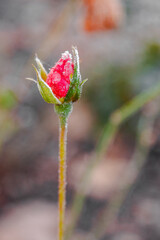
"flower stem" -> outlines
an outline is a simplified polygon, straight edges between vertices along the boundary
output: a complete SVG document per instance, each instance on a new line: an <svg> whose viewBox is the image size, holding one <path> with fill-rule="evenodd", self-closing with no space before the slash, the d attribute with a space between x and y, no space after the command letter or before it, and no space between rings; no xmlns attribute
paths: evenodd
<svg viewBox="0 0 160 240"><path fill-rule="evenodd" d="M58 195L59 209L59 227L58 240L64 240L64 222L65 214L66 194L66 153L67 133L67 121L70 114L72 110L72 103L64 103L60 105L56 104L55 103L54 109L57 114L58 114L60 122L60 126L59 147L59 191Z"/></svg>
<svg viewBox="0 0 160 240"><path fill-rule="evenodd" d="M59 147L59 197L58 195L59 199L59 235L58 239L61 240L65 239L64 238L64 223L65 213L66 195L66 144L67 128L67 124L66 122L64 123L60 118L60 128Z"/></svg>

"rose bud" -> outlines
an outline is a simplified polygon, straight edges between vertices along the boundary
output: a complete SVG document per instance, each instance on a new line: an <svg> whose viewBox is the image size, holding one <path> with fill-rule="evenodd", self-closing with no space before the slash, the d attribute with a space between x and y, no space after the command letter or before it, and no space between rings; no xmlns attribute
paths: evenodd
<svg viewBox="0 0 160 240"><path fill-rule="evenodd" d="M82 81L81 82L81 78L79 66L79 57L77 48L73 47L72 49L73 53L73 62L72 59L72 55L67 51L63 53L61 58L59 60L55 65L55 66L51 68L49 73L47 75L47 73L42 63L38 57L36 56L35 60L37 64L38 68L38 69L34 66L37 76L37 80L36 82L38 86L38 88L43 98L46 102L60 105L61 104L65 103L74 102L79 99L82 89L82 85L88 80L86 79ZM34 79L27 78L30 80L35 81Z"/></svg>
<svg viewBox="0 0 160 240"><path fill-rule="evenodd" d="M67 51L63 53L61 58L60 59L53 68L52 67L47 77L46 82L50 87L52 90L52 91L58 99L63 98L66 96L70 86L70 79L73 75L74 71L74 65L72 62L72 58L71 54Z"/></svg>

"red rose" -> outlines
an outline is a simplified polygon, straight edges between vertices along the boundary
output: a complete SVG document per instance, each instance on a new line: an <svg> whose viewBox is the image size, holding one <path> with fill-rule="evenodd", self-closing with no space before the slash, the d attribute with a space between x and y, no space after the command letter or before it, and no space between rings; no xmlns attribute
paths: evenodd
<svg viewBox="0 0 160 240"><path fill-rule="evenodd" d="M74 63L73 65L71 54L67 51L63 53L61 58L60 59L53 68L52 67L47 77L46 82L50 87L52 90L52 91L58 99L61 98L65 97L69 89L70 85L70 76L73 75L74 71Z"/></svg>
<svg viewBox="0 0 160 240"><path fill-rule="evenodd" d="M67 51L63 53L61 58L60 59L55 65L53 68L51 68L49 73L46 71L41 61L36 54L35 60L37 65L37 67L33 65L34 68L36 72L37 77L37 81L31 78L26 78L29 80L36 82L39 91L41 95L45 101L52 104L61 105L65 104L72 103L78 100L80 97L82 90L82 88L87 79L86 79L82 81L81 78L79 64L79 58L78 51L76 47L72 47L73 61L72 60L72 55Z"/></svg>

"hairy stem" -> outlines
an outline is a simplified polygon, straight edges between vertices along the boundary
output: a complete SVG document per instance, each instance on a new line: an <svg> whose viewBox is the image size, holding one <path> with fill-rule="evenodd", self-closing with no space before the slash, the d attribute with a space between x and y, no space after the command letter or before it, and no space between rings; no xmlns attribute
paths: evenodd
<svg viewBox="0 0 160 240"><path fill-rule="evenodd" d="M59 147L59 197L59 234L58 240L63 240L64 238L64 223L65 213L66 195L66 143L67 127L67 123L62 122L60 118L60 128Z"/></svg>

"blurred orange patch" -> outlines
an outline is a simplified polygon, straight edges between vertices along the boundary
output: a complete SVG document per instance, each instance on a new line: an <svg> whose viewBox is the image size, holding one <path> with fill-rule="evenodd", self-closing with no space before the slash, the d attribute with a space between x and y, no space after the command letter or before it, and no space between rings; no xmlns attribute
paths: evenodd
<svg viewBox="0 0 160 240"><path fill-rule="evenodd" d="M84 27L86 31L106 30L114 29L119 27L123 21L124 17L124 10L122 4L120 0L84 0L84 2L87 8L87 12L84 24Z"/></svg>

